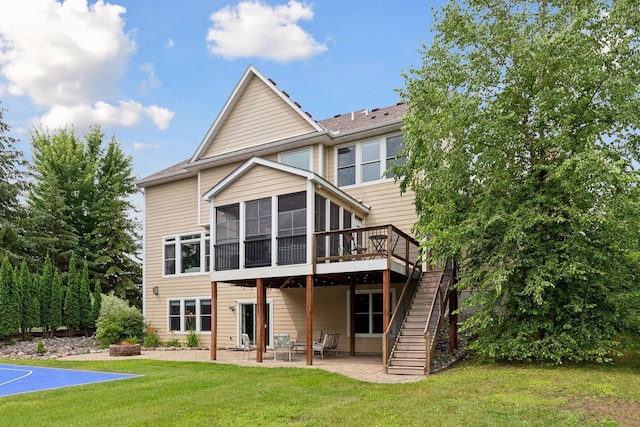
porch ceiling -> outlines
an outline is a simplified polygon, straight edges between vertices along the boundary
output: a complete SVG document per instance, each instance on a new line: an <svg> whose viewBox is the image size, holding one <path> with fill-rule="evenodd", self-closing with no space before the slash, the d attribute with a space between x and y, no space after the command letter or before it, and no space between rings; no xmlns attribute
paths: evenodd
<svg viewBox="0 0 640 427"><path fill-rule="evenodd" d="M383 278L383 271L367 271L365 272L333 273L331 274L318 274L314 275L314 286L318 287L331 286L347 286L352 284L361 285L382 284ZM306 276L301 275L297 276L264 278L263 283L265 287L282 289L291 288L304 288L306 285ZM224 281L237 286L256 287L256 280L252 280ZM391 271L391 283L406 282L406 276L393 271Z"/></svg>

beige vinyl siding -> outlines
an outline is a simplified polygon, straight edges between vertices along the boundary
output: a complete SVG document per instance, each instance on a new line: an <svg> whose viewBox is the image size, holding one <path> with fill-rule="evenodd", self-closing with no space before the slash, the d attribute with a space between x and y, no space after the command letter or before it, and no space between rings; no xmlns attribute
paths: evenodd
<svg viewBox="0 0 640 427"><path fill-rule="evenodd" d="M370 210L369 214L366 218L366 226L374 226L379 225L392 224L405 233L412 235L411 229L417 220L413 203L414 199L414 193L410 192L400 195L399 185L391 181L380 182L380 183L364 185L347 189L345 191L357 200L362 199L362 202L370 206Z"/></svg>
<svg viewBox="0 0 640 427"><path fill-rule="evenodd" d="M233 203L258 199L266 197L292 193L306 190L306 179L301 177L260 165L256 165L249 170L241 177L219 193L214 196L214 200L215 206L222 206Z"/></svg>
<svg viewBox="0 0 640 427"><path fill-rule="evenodd" d="M316 130L303 117L260 79L254 76L215 137L211 145L205 152L203 157L208 157L258 145L277 140L304 134Z"/></svg>

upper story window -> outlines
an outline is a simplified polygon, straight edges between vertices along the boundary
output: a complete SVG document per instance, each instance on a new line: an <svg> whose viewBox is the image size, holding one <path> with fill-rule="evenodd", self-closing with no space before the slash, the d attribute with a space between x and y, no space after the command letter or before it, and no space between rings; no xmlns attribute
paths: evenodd
<svg viewBox="0 0 640 427"><path fill-rule="evenodd" d="M280 163L295 167L306 170L311 170L311 161L312 151L309 147L305 149L286 152L279 154L279 161Z"/></svg>
<svg viewBox="0 0 640 427"><path fill-rule="evenodd" d="M297 236L306 234L306 192L300 192L291 194L283 195L278 197L278 236Z"/></svg>
<svg viewBox="0 0 640 427"><path fill-rule="evenodd" d="M245 206L246 212L246 236L248 240L255 238L265 238L271 236L271 197L246 202Z"/></svg>
<svg viewBox="0 0 640 427"><path fill-rule="evenodd" d="M216 240L218 244L238 242L239 236L239 204L233 204L216 208Z"/></svg>
<svg viewBox="0 0 640 427"><path fill-rule="evenodd" d="M402 148L402 135L396 136L354 144L337 148L336 175L337 185L340 187L378 181L394 177L391 173L385 176L385 172L392 164L403 164L405 161L404 157L399 158L398 155Z"/></svg>
<svg viewBox="0 0 640 427"><path fill-rule="evenodd" d="M164 238L163 263L163 269L164 275L171 275L208 272L210 268L209 237L209 231L176 236L169 236Z"/></svg>

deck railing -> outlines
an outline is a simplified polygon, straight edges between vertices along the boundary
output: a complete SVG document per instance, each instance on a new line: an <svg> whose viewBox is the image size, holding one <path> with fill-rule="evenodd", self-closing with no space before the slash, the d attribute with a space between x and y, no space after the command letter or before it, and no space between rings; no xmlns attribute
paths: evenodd
<svg viewBox="0 0 640 427"><path fill-rule="evenodd" d="M387 259L389 268L392 260L405 262L407 276L413 268L419 256L419 242L392 225L381 226L360 228L314 233L314 263L339 262L372 259Z"/></svg>
<svg viewBox="0 0 640 427"><path fill-rule="evenodd" d="M425 342L426 346L425 350L426 358L424 373L428 375L430 372L431 362L434 356L437 342L437 338L444 321L444 316L446 313L450 287L454 283L455 275L455 263L450 259L446 264L442 277L428 314L427 321L424 331Z"/></svg>

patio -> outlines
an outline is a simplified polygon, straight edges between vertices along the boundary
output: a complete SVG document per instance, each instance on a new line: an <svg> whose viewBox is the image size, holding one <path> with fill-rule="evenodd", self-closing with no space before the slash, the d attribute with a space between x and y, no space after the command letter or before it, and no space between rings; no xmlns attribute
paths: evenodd
<svg viewBox="0 0 640 427"><path fill-rule="evenodd" d="M380 383L402 383L413 382L425 379L425 376L403 375L391 375L385 373L381 355L360 355L352 357L342 353L337 356L328 356L323 359L319 357L315 358L313 365L307 365L305 355L300 353L293 356L290 363L287 358L279 358L274 362L271 349L264 355L262 363L256 361L256 352L252 351L249 359L243 358L243 351L232 349L217 350L217 360L211 362L209 350L174 349L168 350L153 350L143 349L141 355L125 357L110 357L108 351L101 351L93 353L63 357L59 360L121 360L144 359L232 364L241 366L271 368L285 368L290 367L310 369L321 369L347 376L360 381Z"/></svg>

